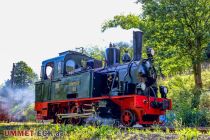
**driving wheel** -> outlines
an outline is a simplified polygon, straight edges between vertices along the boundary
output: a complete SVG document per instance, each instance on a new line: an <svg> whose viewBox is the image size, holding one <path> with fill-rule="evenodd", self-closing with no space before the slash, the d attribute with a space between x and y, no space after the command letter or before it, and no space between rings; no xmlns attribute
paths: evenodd
<svg viewBox="0 0 210 140"><path fill-rule="evenodd" d="M133 126L136 122L136 117L134 112L130 110L124 110L121 114L121 122L124 126L129 127Z"/></svg>

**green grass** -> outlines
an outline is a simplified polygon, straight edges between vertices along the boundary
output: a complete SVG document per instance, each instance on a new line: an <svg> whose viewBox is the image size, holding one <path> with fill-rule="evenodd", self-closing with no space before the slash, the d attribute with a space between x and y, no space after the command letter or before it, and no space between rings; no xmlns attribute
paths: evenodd
<svg viewBox="0 0 210 140"><path fill-rule="evenodd" d="M188 128L180 130L177 130L172 133L168 130L164 132L157 128L153 131L147 130L139 130L131 128L129 129L123 129L115 128L108 126L102 126L98 127L92 126L79 126L52 124L27 123L0 123L0 139L38 139L59 139L84 140L89 139L93 140L98 139L114 139L119 140L124 139L128 140L129 139L137 139L135 140L144 139L194 139L192 138L199 139L206 139L210 138L210 130L207 134L203 134L195 129L190 129ZM34 136L31 137L27 136L5 137L3 134L3 130L33 130L35 134ZM63 135L58 137L54 136L46 136L48 137L40 136L35 135L38 131L48 131L52 132L53 135L61 131Z"/></svg>

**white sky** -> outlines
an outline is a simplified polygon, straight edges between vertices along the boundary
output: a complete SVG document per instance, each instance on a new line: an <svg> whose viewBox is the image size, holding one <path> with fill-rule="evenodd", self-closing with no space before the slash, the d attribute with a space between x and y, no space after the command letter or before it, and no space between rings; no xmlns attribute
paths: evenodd
<svg viewBox="0 0 210 140"><path fill-rule="evenodd" d="M10 78L10 72L12 68L12 63L22 60L26 62L38 75L40 72L41 61L57 56L59 52L70 50L80 46L97 45L105 48L110 42L129 41L132 39L132 31L126 31L119 28L111 29L107 30L105 33L101 33L101 26L104 21L110 19L115 15L133 13L138 15L141 10L140 5L134 4L135 0L62 0L23 0L1 0L0 3L0 84L2 84L5 80Z"/></svg>

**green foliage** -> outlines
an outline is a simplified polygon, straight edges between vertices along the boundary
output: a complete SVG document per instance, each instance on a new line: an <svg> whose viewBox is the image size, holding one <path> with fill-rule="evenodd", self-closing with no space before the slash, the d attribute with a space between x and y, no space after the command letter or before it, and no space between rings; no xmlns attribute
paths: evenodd
<svg viewBox="0 0 210 140"><path fill-rule="evenodd" d="M117 42L113 44L115 45L114 46L118 47L120 50L120 61L122 61L122 58L125 53L125 52L129 52L128 53L130 56L132 60L133 56L133 50L131 44L130 44L126 42Z"/></svg>
<svg viewBox="0 0 210 140"><path fill-rule="evenodd" d="M105 55L104 50L103 50L97 46L89 46L84 49L84 54L85 54L98 60L104 61Z"/></svg>
<svg viewBox="0 0 210 140"><path fill-rule="evenodd" d="M23 115L27 118L24 118L28 121L32 121L30 122L35 121L35 114L36 114L34 110L34 104L32 104L30 105L25 109L23 113L25 114Z"/></svg>
<svg viewBox="0 0 210 140"><path fill-rule="evenodd" d="M13 86L11 87L18 88L23 88L28 87L34 83L37 78L37 74L35 74L31 67L30 67L23 61L21 61L16 63L14 68L12 72L12 76L13 75L9 82Z"/></svg>
<svg viewBox="0 0 210 140"><path fill-rule="evenodd" d="M147 18L151 22L156 29L155 35L152 36L152 38L157 39L163 43L165 43L167 47L174 46L176 50L180 50L181 53L180 56L184 56L186 55L190 58L196 61L200 61L202 54L202 48L206 48L209 40L209 32L210 28L209 21L210 10L208 5L210 4L208 0L179 0L175 1L169 0L162 0L160 1L152 0L143 2L144 6L143 5L144 13L144 18Z"/></svg>
<svg viewBox="0 0 210 140"><path fill-rule="evenodd" d="M210 124L210 103L209 105L210 100L210 96L209 92L204 91L201 91L201 97L196 98L201 98L200 102L197 103L199 107L195 108L194 106L195 102L199 101L199 99L195 101L194 101L196 94L194 93L198 91L194 89L193 76L191 75L183 75L181 76L175 76L166 80L160 82L161 85L165 85L168 87L169 91L168 98L172 98L173 107L173 111L169 112L168 111L168 115L169 121L172 121L174 126L183 126L181 125L188 126L209 126ZM209 88L209 85L206 83L209 83L210 72L206 71L205 70L202 74L203 81L204 85L206 85L205 89ZM175 118L173 115L171 120L171 114L175 114Z"/></svg>
<svg viewBox="0 0 210 140"><path fill-rule="evenodd" d="M109 28L111 27L115 27L119 26L123 28L124 29L139 28L141 27L141 24L143 24L139 17L135 15L131 14L130 14L126 16L122 15L118 15L114 16L114 19L112 20L106 21L102 26L102 32L103 32Z"/></svg>
<svg viewBox="0 0 210 140"><path fill-rule="evenodd" d="M190 62L192 68L195 75L195 84L196 88L202 88L201 71L201 66L200 64L203 60L203 53L206 48L209 41L209 33L210 27L209 20L210 10L209 6L210 2L207 0L179 0L175 1L169 0L162 0L160 1L153 0L149 1L143 1L144 7L144 18L146 18L153 23L154 27L157 29L154 35L151 37L159 40L158 44L155 46L160 46L159 43L165 44L166 48L171 47L178 53L172 53L177 57L181 58L183 57L187 59L184 62ZM170 62L176 63L176 61L172 61ZM161 48L165 48L163 45Z"/></svg>
<svg viewBox="0 0 210 140"><path fill-rule="evenodd" d="M208 68L207 70L202 72L203 88L203 90L209 90L210 88L210 71Z"/></svg>
<svg viewBox="0 0 210 140"><path fill-rule="evenodd" d="M208 91L209 92L204 92L201 96L200 108L203 108L210 109L210 92Z"/></svg>
<svg viewBox="0 0 210 140"><path fill-rule="evenodd" d="M195 139L193 138L197 139L200 134L201 136L201 132L197 131L199 130L187 128L185 129L179 130L175 132L177 134L181 136L178 138L183 139L188 139L186 140Z"/></svg>

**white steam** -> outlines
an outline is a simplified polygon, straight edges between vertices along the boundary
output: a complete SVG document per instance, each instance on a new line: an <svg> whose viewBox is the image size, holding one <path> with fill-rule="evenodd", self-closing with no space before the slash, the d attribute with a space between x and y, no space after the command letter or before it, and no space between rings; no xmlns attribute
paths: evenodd
<svg viewBox="0 0 210 140"><path fill-rule="evenodd" d="M14 121L27 121L29 118L29 116L33 116L35 112L33 110L34 103L35 97L34 89L33 87L29 88L19 89L12 89L7 87L3 87L5 88L0 89L0 109L4 111L0 113L7 113L9 116L9 120Z"/></svg>

